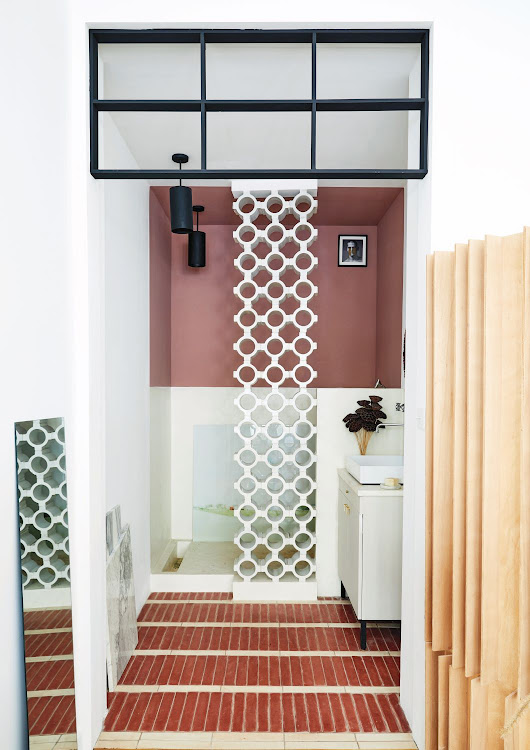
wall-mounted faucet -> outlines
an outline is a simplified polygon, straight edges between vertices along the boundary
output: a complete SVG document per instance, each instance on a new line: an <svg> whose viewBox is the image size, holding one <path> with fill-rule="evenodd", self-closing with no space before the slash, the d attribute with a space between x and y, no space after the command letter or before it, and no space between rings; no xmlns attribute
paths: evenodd
<svg viewBox="0 0 530 750"><path fill-rule="evenodd" d="M404 427L403 423L381 423L376 426L375 432L378 433L381 428L394 427Z"/></svg>

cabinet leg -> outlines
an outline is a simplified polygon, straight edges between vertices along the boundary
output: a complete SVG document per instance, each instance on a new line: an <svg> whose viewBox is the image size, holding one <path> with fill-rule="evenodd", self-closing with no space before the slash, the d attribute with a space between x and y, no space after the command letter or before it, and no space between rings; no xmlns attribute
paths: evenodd
<svg viewBox="0 0 530 750"><path fill-rule="evenodd" d="M346 599L348 598L346 590L341 580L341 597L342 599Z"/></svg>
<svg viewBox="0 0 530 750"><path fill-rule="evenodd" d="M361 619L360 624L360 631L361 649L366 651L367 647L367 638L366 621Z"/></svg>

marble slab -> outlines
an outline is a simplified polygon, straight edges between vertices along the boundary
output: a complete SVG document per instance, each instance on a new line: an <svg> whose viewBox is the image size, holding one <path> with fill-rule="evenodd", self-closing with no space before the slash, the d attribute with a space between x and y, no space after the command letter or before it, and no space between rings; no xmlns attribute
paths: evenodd
<svg viewBox="0 0 530 750"><path fill-rule="evenodd" d="M118 539L112 552L108 558L106 579L107 587L107 669L109 690L114 690L138 642L135 599L130 528L126 525Z"/></svg>
<svg viewBox="0 0 530 750"><path fill-rule="evenodd" d="M106 534L107 556L107 561L117 545L122 534L121 521L121 509L119 505L115 505L106 515Z"/></svg>

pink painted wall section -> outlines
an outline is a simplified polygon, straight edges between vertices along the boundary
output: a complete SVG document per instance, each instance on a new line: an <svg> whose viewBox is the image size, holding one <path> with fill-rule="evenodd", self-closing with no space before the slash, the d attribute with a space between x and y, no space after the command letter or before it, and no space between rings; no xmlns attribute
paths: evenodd
<svg viewBox="0 0 530 750"><path fill-rule="evenodd" d="M238 328L234 322L234 316L239 307L232 288L242 279L234 264L237 248L232 233L238 223L236 219L232 225L209 225L205 228L207 240L207 266L200 269L189 268L187 264L187 237L173 234L171 281L172 296L171 307L171 386L237 386L232 374L241 361L232 346L238 337Z"/></svg>
<svg viewBox="0 0 530 750"><path fill-rule="evenodd" d="M171 234L169 220L153 190L150 190L149 196L150 286L150 386L171 386Z"/></svg>
<svg viewBox="0 0 530 750"><path fill-rule="evenodd" d="M397 388L401 387L402 335L403 256L404 242L404 195L402 190L378 224L377 298L376 375L386 387Z"/></svg>
<svg viewBox="0 0 530 750"><path fill-rule="evenodd" d="M318 229L318 238L310 249L318 256L318 265L310 276L319 289L312 306L319 318L311 333L317 343L317 348L309 360L318 373L315 387L366 387L375 384L377 267L378 249L378 232L375 226L318 226L317 213L314 218ZM368 264L366 268L338 267L338 237L342 234L368 234Z"/></svg>
<svg viewBox="0 0 530 750"><path fill-rule="evenodd" d="M314 220L320 234L311 248L320 261L311 277L320 290L311 304L319 318L311 332L318 346L309 361L318 372L315 387L372 387L378 375L387 387L400 386L401 312L403 266L403 191L394 189L392 195L383 194L379 188L375 197L361 195L358 188L327 188L325 198L329 205L326 214L336 213L344 222L321 224L316 213ZM164 188L151 189L151 385L221 387L237 385L232 373L241 362L232 345L242 333L232 320L240 305L232 291L242 277L233 264L239 250L232 237L238 222L223 188L201 187L200 199L210 210L204 211L222 223L202 222L207 240L207 266L201 269L190 269L187 264L187 236L171 235ZM364 268L337 267L338 235L351 233L368 235L368 266ZM346 223L349 201L352 206L351 216L359 215L357 200L361 199L372 208L368 213L375 224ZM333 206L331 190L336 190L337 206Z"/></svg>

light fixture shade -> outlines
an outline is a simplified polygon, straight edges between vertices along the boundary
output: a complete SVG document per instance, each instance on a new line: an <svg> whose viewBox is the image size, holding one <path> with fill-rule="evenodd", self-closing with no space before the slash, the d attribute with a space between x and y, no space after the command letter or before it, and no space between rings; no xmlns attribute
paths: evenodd
<svg viewBox="0 0 530 750"><path fill-rule="evenodd" d="M199 231L193 231L189 234L188 243L188 266L196 268L206 267L206 237L205 232Z"/></svg>
<svg viewBox="0 0 530 750"><path fill-rule="evenodd" d="M172 186L169 191L170 203L171 231L178 234L189 234L193 229L192 191L188 186Z"/></svg>

